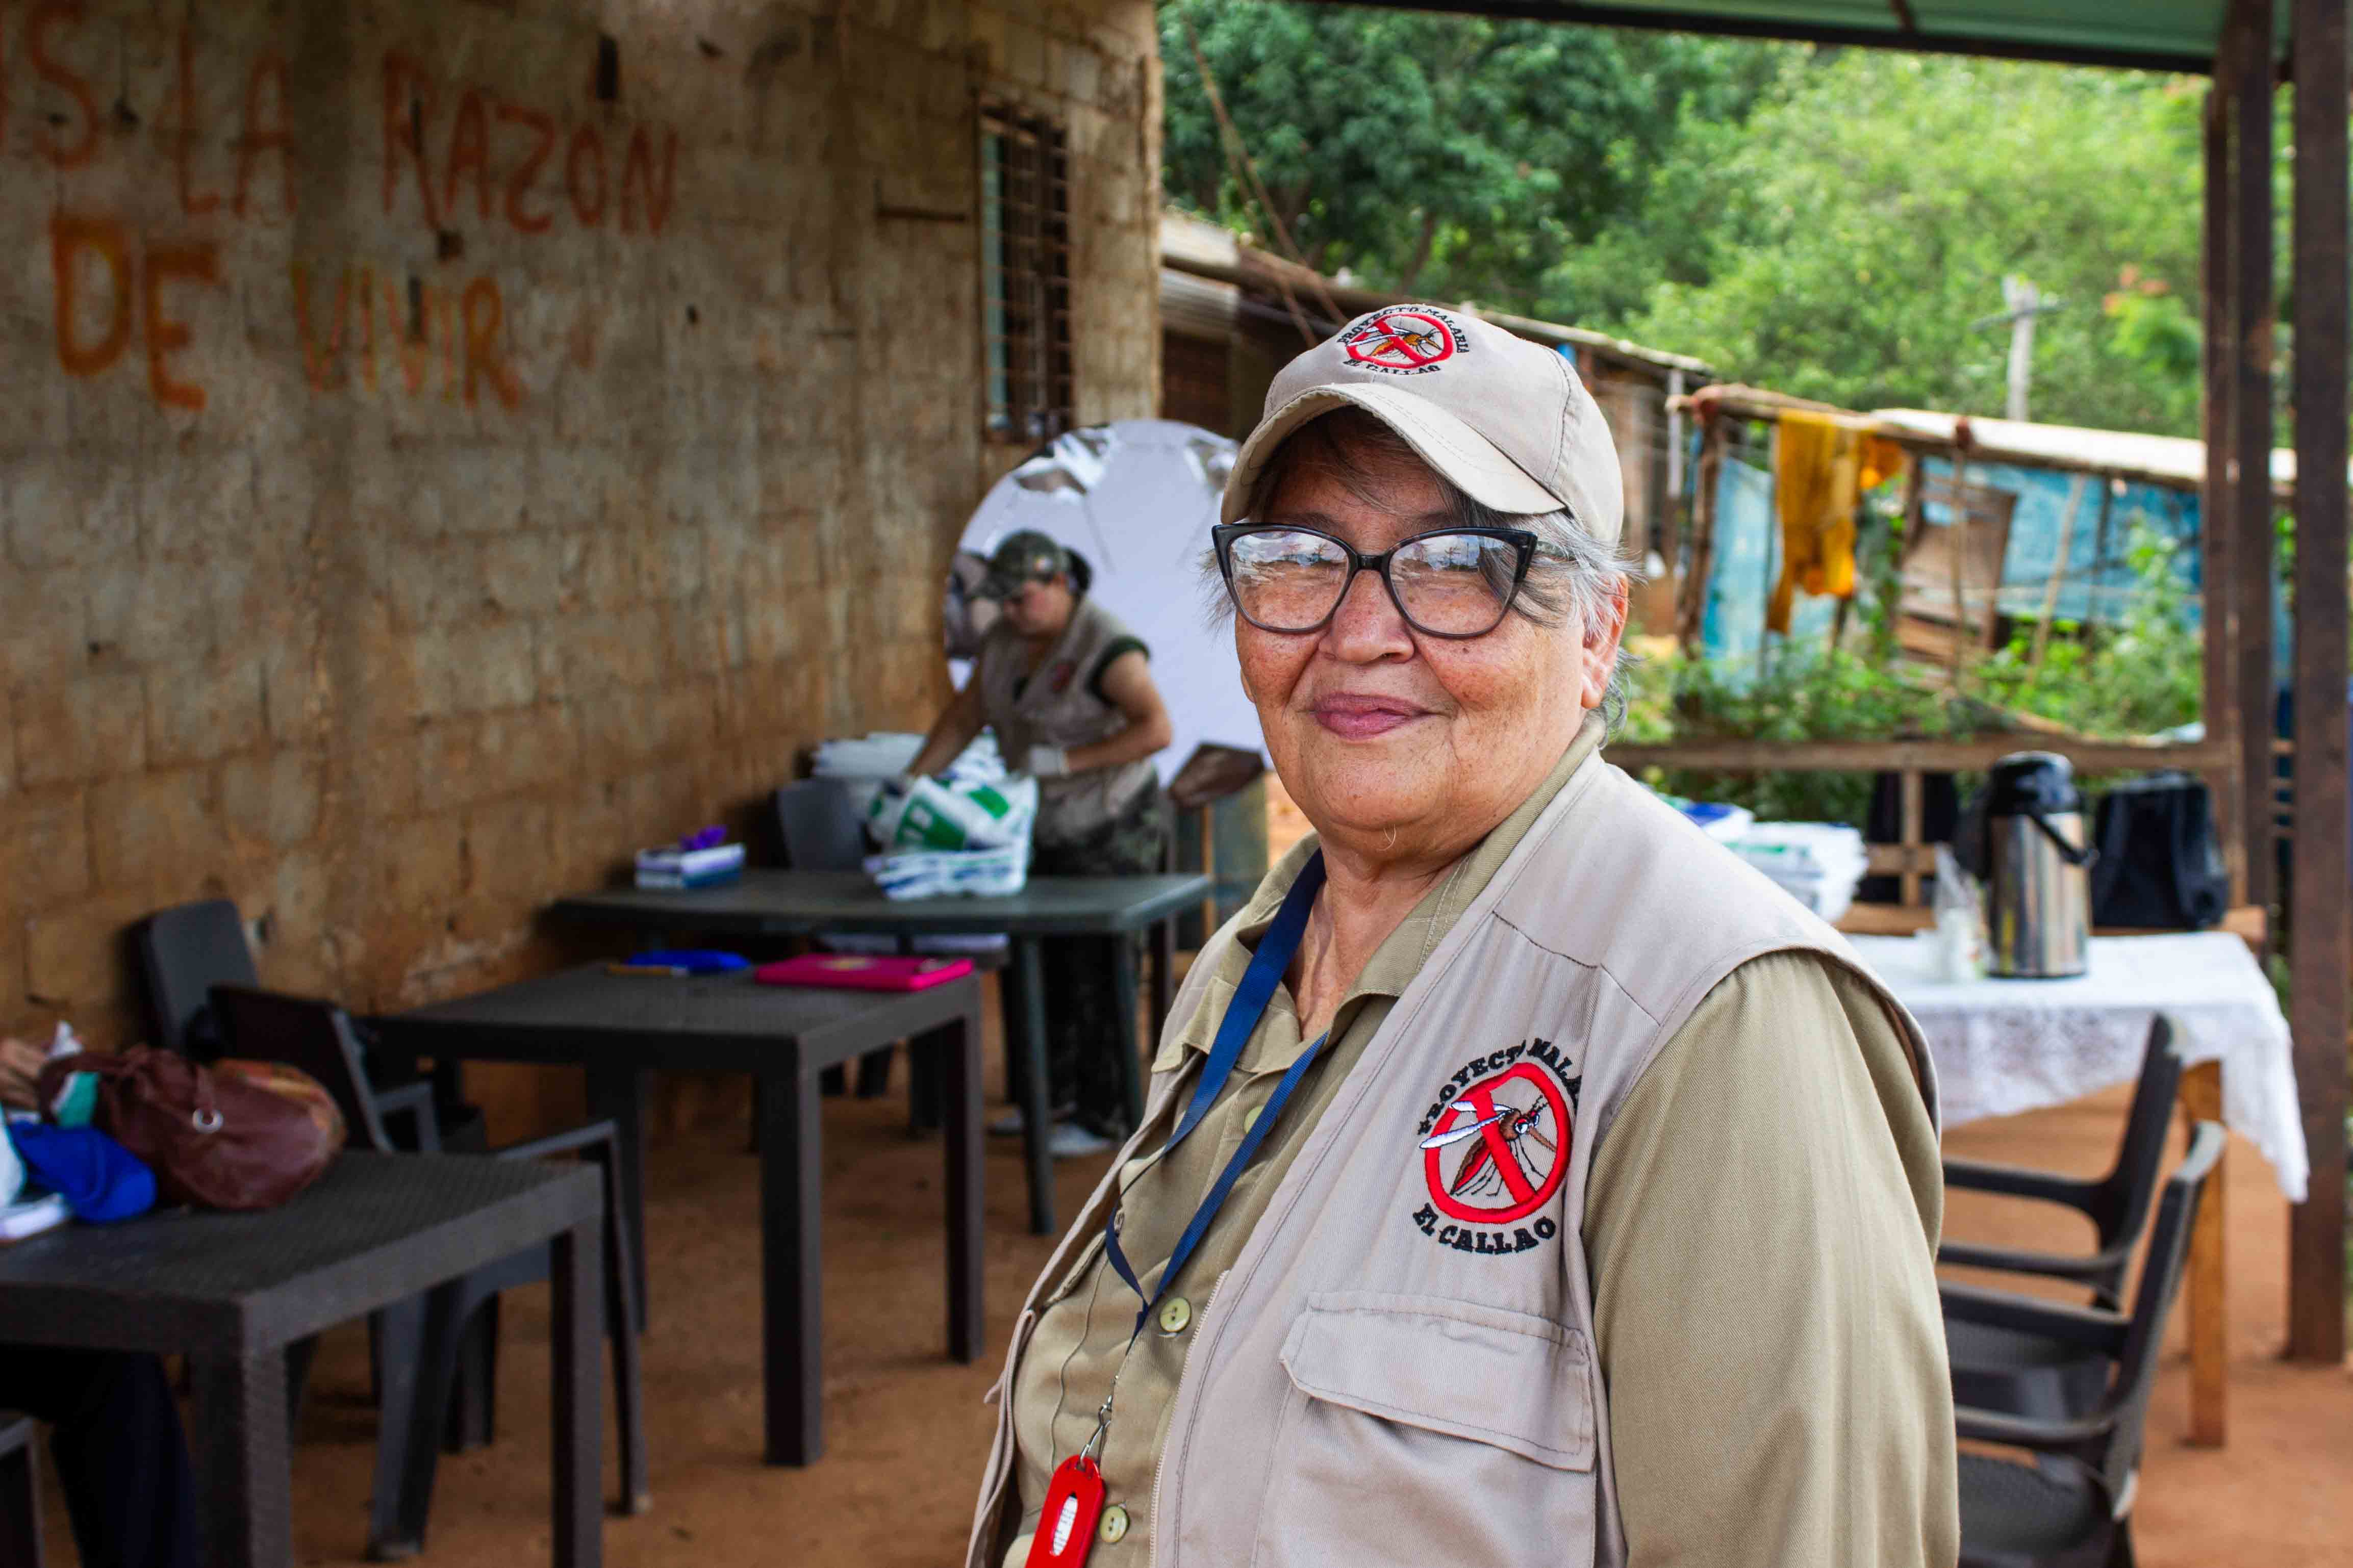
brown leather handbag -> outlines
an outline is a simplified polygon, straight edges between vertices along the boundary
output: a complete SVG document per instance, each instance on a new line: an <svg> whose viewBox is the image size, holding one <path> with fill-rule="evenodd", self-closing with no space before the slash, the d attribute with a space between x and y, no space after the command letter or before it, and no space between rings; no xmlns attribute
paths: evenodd
<svg viewBox="0 0 2353 1568"><path fill-rule="evenodd" d="M226 1060L204 1068L174 1052L135 1046L112 1054L85 1053L52 1061L40 1073L39 1103L52 1104L67 1075L90 1071L100 1079L93 1122L153 1169L162 1203L234 1210L263 1209L282 1204L322 1173L344 1142L346 1128L327 1090L306 1074L283 1064Z"/></svg>

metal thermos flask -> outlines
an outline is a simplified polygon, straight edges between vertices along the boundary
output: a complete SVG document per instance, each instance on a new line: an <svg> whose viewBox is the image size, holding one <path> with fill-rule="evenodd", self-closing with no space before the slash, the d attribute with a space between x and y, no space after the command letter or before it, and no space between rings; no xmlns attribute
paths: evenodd
<svg viewBox="0 0 2353 1568"><path fill-rule="evenodd" d="M2089 867L2094 858L2083 816L2083 798L2065 758L2051 752L2021 752L2003 758L1991 771L1985 801L1984 864L1987 908L1988 973L2004 978L2065 978L2085 973L2089 931Z"/></svg>

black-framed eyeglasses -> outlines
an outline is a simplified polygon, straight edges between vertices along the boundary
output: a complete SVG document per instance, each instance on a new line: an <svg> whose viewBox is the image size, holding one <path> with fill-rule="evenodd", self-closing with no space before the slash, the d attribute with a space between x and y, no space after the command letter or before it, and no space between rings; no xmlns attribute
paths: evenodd
<svg viewBox="0 0 2353 1568"><path fill-rule="evenodd" d="M1479 637L1498 626L1521 590L1537 547L1537 536L1529 530L1505 527L1450 528L1414 535L1378 555L1366 555L1332 534L1306 527L1246 522L1215 525L1211 531L1219 569L1238 614L1262 631L1293 634L1318 631L1332 619L1359 572L1376 571L1399 613L1417 631L1451 640Z"/></svg>

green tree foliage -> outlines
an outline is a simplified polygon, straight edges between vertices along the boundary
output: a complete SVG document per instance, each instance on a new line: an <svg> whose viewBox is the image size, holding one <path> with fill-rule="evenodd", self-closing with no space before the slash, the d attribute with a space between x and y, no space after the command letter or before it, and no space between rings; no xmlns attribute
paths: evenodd
<svg viewBox="0 0 2353 1568"><path fill-rule="evenodd" d="M1312 264L1376 287L1567 321L1706 359L1734 377L1852 407L1918 405L1997 415L2004 406L2007 331L1974 325L2002 310L2000 278L2019 272L2065 304L2038 325L2031 413L2045 421L2194 434L2200 82L2141 74L1685 37L1275 0L1159 0L1166 91L1166 182L1173 200L1271 242L1271 223L1236 178L1194 56L1198 41L1281 217Z"/></svg>
<svg viewBox="0 0 2353 1568"><path fill-rule="evenodd" d="M1281 219L1311 265L1328 272L1345 268L1374 286L1525 311L1536 302L1540 279L1564 251L1592 241L1650 183L1644 169L1678 140L1680 126L1736 120L1777 78L1780 49L1667 36L1262 0L1163 0L1159 9L1166 91L1166 185L1174 200L1272 243L1271 226L1234 173L1193 52L1196 38Z"/></svg>
<svg viewBox="0 0 2353 1568"><path fill-rule="evenodd" d="M2133 535L2129 556L2137 584L2123 624L2093 642L2076 626L2060 621L2039 664L2031 657L2032 629L2021 626L2009 645L1976 667L1975 686L1989 701L2059 722L2075 733L2099 736L2140 737L2198 719L2201 711L2202 636L2189 616L2189 593L2172 568L2173 541L2145 528Z"/></svg>
<svg viewBox="0 0 2353 1568"><path fill-rule="evenodd" d="M2031 412L2043 421L2194 434L2196 331L2180 300L2195 297L2200 161L2195 84L2133 74L1849 50L1787 69L1776 95L1739 125L1694 131L1682 143L1691 157L1653 170L1632 217L1563 259L1546 277L1540 308L1565 320L1595 321L1642 342L1703 356L1743 379L1851 407L1923 406L1997 415L2004 405L2008 330L1973 325L2001 310L2000 277L2019 272L2067 305L2038 323ZM1626 302L1630 279L1651 278L1639 304Z"/></svg>

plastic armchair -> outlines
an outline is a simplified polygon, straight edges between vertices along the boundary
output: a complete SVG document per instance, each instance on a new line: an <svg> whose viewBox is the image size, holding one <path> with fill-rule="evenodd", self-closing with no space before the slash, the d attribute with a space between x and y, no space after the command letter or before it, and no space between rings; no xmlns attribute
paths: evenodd
<svg viewBox="0 0 2353 1568"><path fill-rule="evenodd" d="M2022 1460L1974 1452L1958 1456L1963 1568L2020 1568L2025 1564L2105 1564L2107 1568L2130 1568L2135 1562L2130 1527L2149 1398L2157 1373L2166 1318L2179 1292L2197 1208L2226 1142L2220 1124L2200 1122L2183 1161L2165 1185L2131 1312L2041 1301L1950 1283L1941 1288L1947 1321L2042 1338L2063 1352L2110 1368L2100 1397L2080 1412L2046 1417L1957 1405L1958 1437L2026 1450L2037 1458Z"/></svg>
<svg viewBox="0 0 2353 1568"><path fill-rule="evenodd" d="M2089 1288L2095 1304L2113 1309L2120 1305L2123 1277L2147 1220L2183 1063L2175 1047L2170 1022L2161 1015L2153 1021L2116 1161L2106 1175L2088 1180L2033 1170L1953 1159L1944 1161L1946 1186L2048 1202L2074 1209L2089 1217L2097 1231L2095 1247L2089 1254L2065 1255L1949 1241L1939 1247L1937 1262L2066 1279Z"/></svg>
<svg viewBox="0 0 2353 1568"><path fill-rule="evenodd" d="M229 900L213 899L165 908L148 916L134 928L132 940L144 985L150 1042L160 1048L180 1051L203 1061L219 1054L220 1037L210 1018L210 990L214 984L259 985L259 979L237 907Z"/></svg>
<svg viewBox="0 0 2353 1568"><path fill-rule="evenodd" d="M219 1056L228 1044L228 1033L211 1003L214 985L258 987L261 984L238 910L229 900L215 899L168 907L148 916L133 929L132 942L144 985L151 1044L206 1061ZM488 1145L480 1110L462 1102L453 1066L435 1075L434 1087L440 1148L478 1152ZM364 1046L368 1038L364 1022L353 1021ZM378 1099L408 1089L379 1089Z"/></svg>
<svg viewBox="0 0 2353 1568"><path fill-rule="evenodd" d="M499 1292L550 1278L550 1249L542 1244L476 1270L377 1315L381 1349L380 1432L368 1552L377 1560L410 1555L422 1547L439 1451L492 1440ZM345 1117L351 1147L377 1152L406 1152L389 1133L388 1118L411 1120L415 1137L407 1148L429 1152L440 1148L430 1083L419 1081L380 1094L368 1082L354 1020L332 1003L224 984L214 989L213 1003L237 1052L300 1068L325 1087ZM642 1328L627 1281L634 1277L618 1179L617 1132L610 1121L600 1121L489 1152L491 1158L522 1160L578 1155L599 1164L604 1190L605 1314L619 1432L623 1513L641 1512L649 1500L638 1342Z"/></svg>

